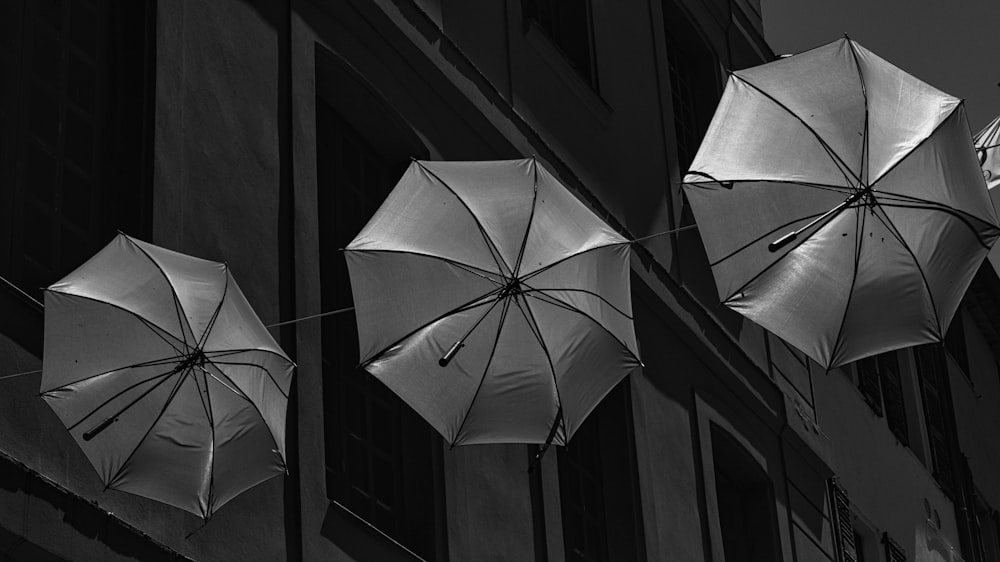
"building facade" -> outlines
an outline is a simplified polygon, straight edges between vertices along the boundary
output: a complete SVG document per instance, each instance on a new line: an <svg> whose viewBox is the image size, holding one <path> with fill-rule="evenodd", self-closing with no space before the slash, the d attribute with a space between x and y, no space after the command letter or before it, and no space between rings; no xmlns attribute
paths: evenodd
<svg viewBox="0 0 1000 562"><path fill-rule="evenodd" d="M764 41L760 0L479 0L130 0L0 0L0 71L13 78L0 94L0 272L12 285L0 284L0 378L41 368L43 311L38 290L65 275L121 231L177 251L227 263L265 325L353 305L342 249L370 217L411 159L490 160L535 156L590 208L631 239L694 224L678 184L710 120L729 70L754 66L775 58ZM211 520L104 487L85 457L38 394L38 373L0 379L0 560L606 560L831 562L1000 560L1000 446L989 438L1000 420L1000 278L990 262L981 269L945 344L902 350L827 373L793 348L720 305L697 228L650 240L632 254L632 290L636 332L644 364L607 395L567 447L554 448L529 472L537 447L524 445L449 447L425 422L358 367L357 334L351 313L282 326L273 335L298 364L287 419L288 474L252 488L222 508Z"/></svg>

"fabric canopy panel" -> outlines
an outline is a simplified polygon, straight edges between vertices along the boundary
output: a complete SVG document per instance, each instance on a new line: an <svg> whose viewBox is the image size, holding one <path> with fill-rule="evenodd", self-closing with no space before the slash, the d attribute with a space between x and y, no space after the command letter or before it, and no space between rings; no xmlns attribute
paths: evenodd
<svg viewBox="0 0 1000 562"><path fill-rule="evenodd" d="M286 470L284 439L286 404L294 366L258 319L225 265L173 252L120 234L97 255L46 290L42 396L64 423L108 487L158 500L207 518L241 492Z"/></svg>
<svg viewBox="0 0 1000 562"><path fill-rule="evenodd" d="M404 400L453 445L487 443L566 443L601 398L639 363L632 322L629 277L629 242L583 205L534 159L485 162L413 162L376 214L346 249L357 317L362 365Z"/></svg>
<svg viewBox="0 0 1000 562"><path fill-rule="evenodd" d="M976 270L1000 232L973 149L962 102L914 78L846 38L795 56L732 73L709 129L685 179L684 188L700 229L722 302L797 347L828 369L889 350L941 340Z"/></svg>

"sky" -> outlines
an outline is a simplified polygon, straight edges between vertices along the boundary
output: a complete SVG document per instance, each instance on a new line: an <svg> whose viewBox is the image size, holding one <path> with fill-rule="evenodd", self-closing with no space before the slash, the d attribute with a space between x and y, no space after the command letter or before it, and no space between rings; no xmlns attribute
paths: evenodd
<svg viewBox="0 0 1000 562"><path fill-rule="evenodd" d="M795 53L830 42L847 34L863 46L911 74L952 95L966 100L966 108L972 132L977 132L1000 113L1000 6L1000 0L761 0L766 39L776 54Z"/></svg>

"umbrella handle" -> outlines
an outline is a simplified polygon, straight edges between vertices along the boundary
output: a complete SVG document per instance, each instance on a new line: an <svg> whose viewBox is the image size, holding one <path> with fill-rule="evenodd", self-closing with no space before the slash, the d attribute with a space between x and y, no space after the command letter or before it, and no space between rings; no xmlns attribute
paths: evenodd
<svg viewBox="0 0 1000 562"><path fill-rule="evenodd" d="M771 252L775 252L790 242L796 239L799 231L793 231L768 244L768 250Z"/></svg>
<svg viewBox="0 0 1000 562"><path fill-rule="evenodd" d="M96 436L103 431L113 423L118 421L118 416L113 416L108 418L107 418L97 426L86 432L82 436L85 441L90 441Z"/></svg>
<svg viewBox="0 0 1000 562"><path fill-rule="evenodd" d="M439 361L439 365L442 367L446 367L462 347L464 347L464 342L461 340L455 342L443 357Z"/></svg>
<svg viewBox="0 0 1000 562"><path fill-rule="evenodd" d="M828 211L816 218L806 225L799 229L791 232L768 244L768 250L773 253L794 240L795 240L799 233L806 231L821 222L826 220L831 217L836 215L858 200L865 193L870 191L870 187L869 189L856 191L844 201Z"/></svg>

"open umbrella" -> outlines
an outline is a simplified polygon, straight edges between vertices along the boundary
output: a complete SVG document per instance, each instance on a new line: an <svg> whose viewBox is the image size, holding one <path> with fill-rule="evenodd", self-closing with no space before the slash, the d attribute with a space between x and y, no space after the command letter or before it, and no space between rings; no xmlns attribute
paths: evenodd
<svg viewBox="0 0 1000 562"><path fill-rule="evenodd" d="M829 368L892 349L941 340L976 270L1000 232L977 162L962 102L910 76L847 38L801 54L731 74L707 134L685 178L685 192L696 217L722 302L769 330Z"/></svg>
<svg viewBox="0 0 1000 562"><path fill-rule="evenodd" d="M207 518L223 505L253 485L285 472L284 433L287 397L294 365L265 330L225 265L180 254L119 234L110 244L76 270L46 290L42 396L63 422L108 487L155 499Z"/></svg>
<svg viewBox="0 0 1000 562"><path fill-rule="evenodd" d="M629 277L629 243L582 204L534 159L484 162L413 162L384 203L346 250L357 317L362 365L419 413L453 445L488 443L566 443L602 397L639 363L632 322Z"/></svg>
<svg viewBox="0 0 1000 562"><path fill-rule="evenodd" d="M974 143L982 170L989 189L993 189L1000 185L1000 115L974 136Z"/></svg>

